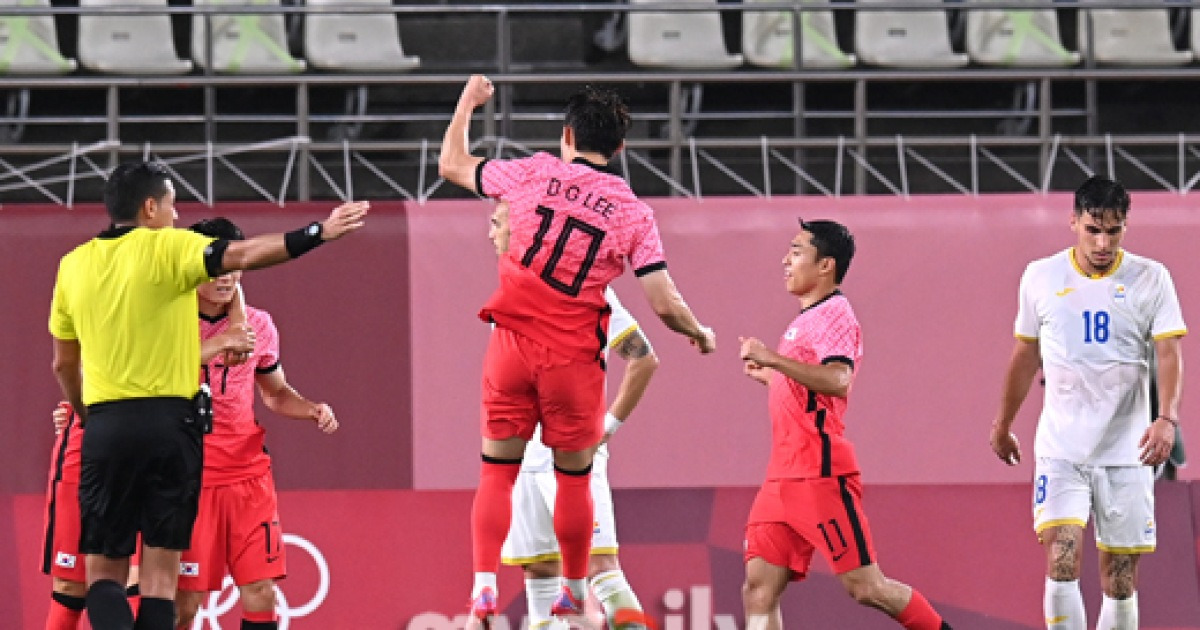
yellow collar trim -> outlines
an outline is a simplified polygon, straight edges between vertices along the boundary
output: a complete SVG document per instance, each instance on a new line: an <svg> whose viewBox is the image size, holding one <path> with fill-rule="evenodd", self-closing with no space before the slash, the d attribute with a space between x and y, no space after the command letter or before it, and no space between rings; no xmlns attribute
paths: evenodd
<svg viewBox="0 0 1200 630"><path fill-rule="evenodd" d="M1070 261L1073 267L1078 273L1086 278L1093 279L1102 279L1113 275L1119 268L1123 261L1124 253L1124 249L1118 250L1114 263L1106 272L1099 274L1090 274L1081 268L1075 256L1075 248L1071 247L1068 252Z"/></svg>

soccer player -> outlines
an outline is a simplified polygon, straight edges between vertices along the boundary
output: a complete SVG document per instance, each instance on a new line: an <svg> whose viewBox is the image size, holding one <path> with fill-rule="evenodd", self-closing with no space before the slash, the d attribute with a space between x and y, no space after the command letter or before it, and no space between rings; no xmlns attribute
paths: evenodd
<svg viewBox="0 0 1200 630"><path fill-rule="evenodd" d="M80 551L85 554L88 589L84 601L94 630L135 628L135 620L126 598L125 586L139 531L142 537L139 584L141 595L136 630L173 629L180 551L189 546L201 485L202 432L207 412L200 392L200 348L195 287L228 271L262 268L285 262L362 227L369 206L364 203L346 203L334 209L328 218L285 234L270 234L234 243L175 228L174 188L166 168L152 161L118 165L106 184L104 198L112 226L65 255L59 264L48 325L54 344L53 370L63 393L86 427L82 446L79 497L81 517Z"/></svg>
<svg viewBox="0 0 1200 630"><path fill-rule="evenodd" d="M603 434L604 400L603 352L609 312L604 296L606 286L630 263L656 313L669 328L685 336L704 354L715 350L715 334L697 321L668 274L653 211L635 196L625 181L605 168L622 144L631 119L617 94L590 88L568 99L559 157L542 152L520 160L487 160L470 154L467 132L473 111L490 99L494 88L487 78L475 74L465 86L443 140L438 170L442 177L471 191L510 202L511 244L499 264L500 286L480 312L481 318L496 325L486 353L483 380L483 434L481 479L472 510L474 585L472 591L472 615L487 627L496 611L496 581L501 545L510 527L512 491L526 443L541 423L543 442L554 450L557 490L554 513L555 532L561 548L565 584L553 608L555 616L578 616L585 596L593 518L589 479L593 453Z"/></svg>
<svg viewBox="0 0 1200 630"><path fill-rule="evenodd" d="M78 496L83 428L69 403L63 401L53 410L52 419L57 436L53 447L48 487L42 570L52 577L52 603L47 616L45 630L75 630L83 613L87 589L84 563L79 550L80 517ZM242 326L230 326L228 330L202 344L202 361L219 353L244 353L253 349L254 341L252 331ZM131 568L127 593L132 599L138 595L136 568Z"/></svg>
<svg viewBox="0 0 1200 630"><path fill-rule="evenodd" d="M773 352L756 338L740 338L745 374L767 386L773 437L767 477L752 506L745 534L746 582L742 590L748 630L782 629L780 598L789 582L805 579L815 550L824 555L850 596L861 604L876 608L911 630L944 630L950 628L917 590L884 576L878 566L866 515L862 512L860 471L852 445L844 435L848 397L862 354L861 329L849 302L839 289L855 251L853 235L840 223L822 220L800 223L801 231L794 238L783 260L785 289L798 298L801 309Z"/></svg>
<svg viewBox="0 0 1200 630"><path fill-rule="evenodd" d="M627 419L642 397L660 361L636 321L620 302L610 286L606 291L606 300L612 311L608 331L608 347L628 362L621 384L605 418L604 442L595 454L591 483L596 525L593 533L588 581L601 604L611 627L630 629L643 627L640 603L620 568L611 490L607 481L608 441ZM540 441L540 430L535 430L534 436L526 446L520 472L513 491L513 522L501 551L502 563L523 566L531 630L543 630L554 625L550 610L559 593L561 572L560 553L553 527L553 507L556 487L551 450ZM499 256L507 252L510 234L507 202L500 201L491 216L489 235Z"/></svg>
<svg viewBox="0 0 1200 630"><path fill-rule="evenodd" d="M1090 514L1094 514L1103 598L1097 628L1124 630L1138 628L1136 577L1140 556L1156 549L1153 497L1153 468L1166 460L1174 445L1182 385L1181 337L1187 332L1171 276L1163 264L1121 249L1131 200L1120 183L1095 175L1076 190L1070 224L1075 236L1075 246L1029 264L1020 282L1015 331L1017 340L1005 377L1000 408L991 428L990 443L996 455L1009 466L1020 462L1021 450L1010 429L1040 367L1045 379L1045 397L1036 433L1033 510L1034 528L1046 552L1047 570L1043 603L1047 628L1054 630L1083 630L1087 620L1079 584L1083 531ZM1150 419L1149 371L1152 352L1157 358L1158 418Z"/></svg>
<svg viewBox="0 0 1200 630"><path fill-rule="evenodd" d="M189 629L206 592L220 589L227 566L239 590L243 612L242 630L268 630L277 628L274 582L286 576L286 562L271 463L264 444L265 429L256 421L253 404L256 385L269 410L286 417L314 422L317 428L328 434L337 430L338 423L330 405L308 401L288 384L280 361L278 331L268 312L245 305L245 320L255 339L251 355L236 365L230 365L227 353L217 354L202 367L202 380L210 386L213 398L213 432L205 438L203 477L199 509L189 549L182 553L177 603L179 608L178 629ZM202 340L220 339L231 329L230 312L242 273L234 271L197 287ZM198 234L233 242L245 240L241 230L229 220L218 216L190 226Z"/></svg>

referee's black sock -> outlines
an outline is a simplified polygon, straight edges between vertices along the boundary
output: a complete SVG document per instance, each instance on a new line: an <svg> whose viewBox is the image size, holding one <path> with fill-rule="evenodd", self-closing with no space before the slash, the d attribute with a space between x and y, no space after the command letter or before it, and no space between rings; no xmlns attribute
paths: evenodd
<svg viewBox="0 0 1200 630"><path fill-rule="evenodd" d="M126 599L124 586L112 580L98 580L89 588L85 599L89 622L95 630L132 630L134 626L133 613Z"/></svg>
<svg viewBox="0 0 1200 630"><path fill-rule="evenodd" d="M241 630L278 630L278 621L273 621L268 622L252 621L247 619L243 619L240 626Z"/></svg>
<svg viewBox="0 0 1200 630"><path fill-rule="evenodd" d="M174 600L142 596L140 604L136 624L132 627L136 630L173 630L175 626L175 605Z"/></svg>

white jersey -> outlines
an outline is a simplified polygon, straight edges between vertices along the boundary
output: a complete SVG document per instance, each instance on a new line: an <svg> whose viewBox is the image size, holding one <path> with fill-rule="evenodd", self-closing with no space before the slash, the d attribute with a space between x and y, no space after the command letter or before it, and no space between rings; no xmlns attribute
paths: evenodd
<svg viewBox="0 0 1200 630"><path fill-rule="evenodd" d="M1017 338L1039 341L1046 394L1034 446L1036 456L1098 466L1140 466L1137 443L1150 422L1149 374L1154 340L1186 334L1186 328L1169 270L1156 261L1120 250L1110 272L1091 277L1076 264L1073 248L1030 263L1021 280L1015 331Z"/></svg>
<svg viewBox="0 0 1200 630"><path fill-rule="evenodd" d="M620 302L612 288L608 287L605 294L606 300L611 310L605 352L609 349L622 342L626 337L639 329L639 324ZM551 449L543 444L541 440L541 432L539 423L532 438L527 444L522 462L521 470L525 472L551 472L553 468L553 458ZM608 446L604 445L600 447L603 451Z"/></svg>

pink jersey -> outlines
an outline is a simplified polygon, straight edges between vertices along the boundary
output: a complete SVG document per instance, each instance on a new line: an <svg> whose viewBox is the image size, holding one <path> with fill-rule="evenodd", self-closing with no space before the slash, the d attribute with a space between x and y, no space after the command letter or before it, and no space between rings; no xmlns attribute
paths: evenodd
<svg viewBox="0 0 1200 630"><path fill-rule="evenodd" d="M84 431L79 422L78 416L72 414L68 425L60 432L56 436L51 458L49 476L50 481L61 481L78 484L80 480L81 464L81 449Z"/></svg>
<svg viewBox="0 0 1200 630"><path fill-rule="evenodd" d="M651 208L636 197L623 178L581 159L568 163L543 151L525 159L483 161L476 174L479 193L509 201L510 250L499 260L500 286L480 312L480 317L535 340L566 355L588 360L598 360L606 343L608 309L604 293L609 283L623 272L627 260L638 276L666 268L662 245Z"/></svg>
<svg viewBox="0 0 1200 630"><path fill-rule="evenodd" d="M769 480L841 476L860 472L852 445L844 436L844 417L849 398L814 393L782 373L774 372L769 383L769 410L772 422L773 441L767 476ZM777 352L793 360L809 364L846 363L856 370L862 354L861 329L848 301L838 290L828 297L805 309L793 320L780 341Z"/></svg>
<svg viewBox="0 0 1200 630"><path fill-rule="evenodd" d="M270 315L264 311L247 306L247 322L256 335L255 348L249 360L238 366L225 366L223 356L219 354L202 367L201 379L211 387L213 398L213 432L204 439L203 485L208 487L225 485L261 476L270 470L270 459L265 450L265 430L257 423L254 413L255 378L257 374L269 373L279 367L279 343L277 330ZM201 339L207 340L227 330L229 325L228 317L212 319L201 316Z"/></svg>

